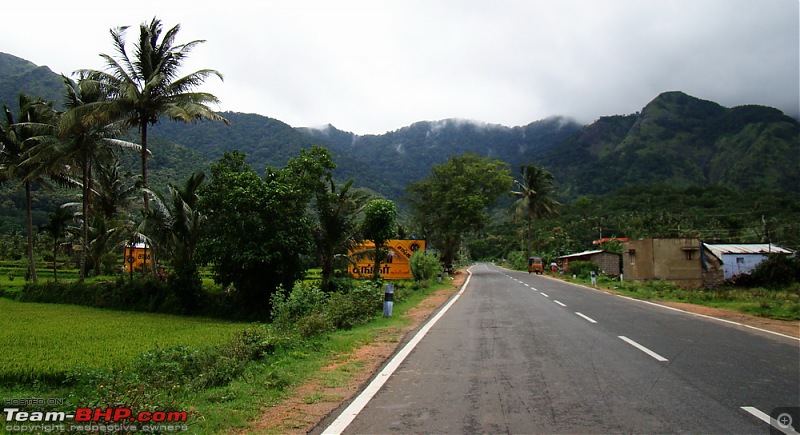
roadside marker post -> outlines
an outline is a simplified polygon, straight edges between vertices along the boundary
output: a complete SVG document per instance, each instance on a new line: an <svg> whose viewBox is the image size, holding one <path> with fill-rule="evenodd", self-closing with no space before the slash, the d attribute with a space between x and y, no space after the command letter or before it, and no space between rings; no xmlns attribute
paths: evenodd
<svg viewBox="0 0 800 435"><path fill-rule="evenodd" d="M392 313L394 293L394 284L386 284L385 287L384 299L383 314L384 317L391 317Z"/></svg>

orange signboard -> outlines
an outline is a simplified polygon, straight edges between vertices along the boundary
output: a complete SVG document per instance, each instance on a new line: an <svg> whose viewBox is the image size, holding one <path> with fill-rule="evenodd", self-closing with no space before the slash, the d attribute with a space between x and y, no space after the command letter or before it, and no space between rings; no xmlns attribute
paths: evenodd
<svg viewBox="0 0 800 435"><path fill-rule="evenodd" d="M149 267L152 267L152 263L153 259L152 250L149 246L144 243L137 243L133 245L127 244L126 243L124 255L124 271L129 272L133 270L141 270L145 264Z"/></svg>
<svg viewBox="0 0 800 435"><path fill-rule="evenodd" d="M386 258L381 261L380 266L380 274L383 279L391 280L396 279L414 279L411 271L409 259L413 253L419 250L425 251L425 240L408 239L387 240L385 247L389 252ZM374 243L370 241L366 241L349 252L350 256L356 260L356 265L349 265L349 270L352 276L356 278L367 278L373 276L374 260Z"/></svg>

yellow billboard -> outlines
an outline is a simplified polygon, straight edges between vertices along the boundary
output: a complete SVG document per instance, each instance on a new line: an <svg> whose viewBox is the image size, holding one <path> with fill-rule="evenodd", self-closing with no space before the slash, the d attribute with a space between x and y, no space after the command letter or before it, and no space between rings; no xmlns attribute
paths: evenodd
<svg viewBox="0 0 800 435"><path fill-rule="evenodd" d="M125 244L124 260L124 271L129 272L133 270L141 270L146 264L148 268L152 268L153 255L152 250L146 243L136 243L132 245L130 244Z"/></svg>
<svg viewBox="0 0 800 435"><path fill-rule="evenodd" d="M419 250L425 251L425 240L408 239L397 239L387 241L385 247L388 251L387 257L380 262L380 274L383 279L391 280L398 279L414 279L411 271L409 259L413 253ZM349 252L350 257L356 259L356 264L349 265L349 271L352 276L356 278L368 278L373 276L374 260L374 251L375 247L373 241L366 241Z"/></svg>

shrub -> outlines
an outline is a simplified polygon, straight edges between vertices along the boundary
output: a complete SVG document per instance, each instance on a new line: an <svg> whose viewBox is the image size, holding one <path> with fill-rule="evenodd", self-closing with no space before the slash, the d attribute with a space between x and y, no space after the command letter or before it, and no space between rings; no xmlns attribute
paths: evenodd
<svg viewBox="0 0 800 435"><path fill-rule="evenodd" d="M323 313L329 295L321 290L319 283L315 282L305 282L301 281L296 283L288 294L280 290L273 295L271 301L271 317L273 325L279 329L286 330L291 330L295 325L299 319L311 316L315 313Z"/></svg>
<svg viewBox="0 0 800 435"><path fill-rule="evenodd" d="M593 271L599 276L600 272L600 267L597 263L590 261L575 261L569 263L569 274L575 275L581 278L590 278L590 272Z"/></svg>
<svg viewBox="0 0 800 435"><path fill-rule="evenodd" d="M417 250L409 259L411 271L413 276L416 281L426 281L436 276L442 269L442 264L438 255L425 253L421 250Z"/></svg>
<svg viewBox="0 0 800 435"><path fill-rule="evenodd" d="M57 282L49 282L37 284L26 283L18 299L25 302L60 303L112 309L180 314L185 312L183 301L168 284L149 277L139 278L131 281L126 277L120 277L114 282L109 281L88 283L73 282L69 283Z"/></svg>
<svg viewBox="0 0 800 435"><path fill-rule="evenodd" d="M367 322L375 317L377 311L382 307L383 295L383 289L371 282L365 282L355 286L346 292L339 292L331 294L326 311L326 316L332 326L337 329L348 329Z"/></svg>
<svg viewBox="0 0 800 435"><path fill-rule="evenodd" d="M770 287L781 287L800 282L800 259L796 255L772 254L768 258L757 265L750 276L755 284Z"/></svg>
<svg viewBox="0 0 800 435"><path fill-rule="evenodd" d="M296 333L304 337L309 337L337 329L347 329L366 322L373 318L382 304L383 290L371 281L340 285L337 291L324 293L317 282L297 282L289 294L277 293L272 297L272 324L277 330Z"/></svg>
<svg viewBox="0 0 800 435"><path fill-rule="evenodd" d="M528 266L528 260L525 255L525 252L521 251L512 251L508 253L507 260L510 267L515 270L527 270Z"/></svg>

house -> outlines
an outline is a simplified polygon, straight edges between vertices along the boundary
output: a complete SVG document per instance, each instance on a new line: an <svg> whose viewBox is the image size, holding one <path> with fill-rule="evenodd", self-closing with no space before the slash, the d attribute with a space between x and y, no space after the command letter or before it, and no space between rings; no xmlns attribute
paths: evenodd
<svg viewBox="0 0 800 435"><path fill-rule="evenodd" d="M623 273L626 280L642 281L653 280L667 280L679 286L689 288L700 288L703 284L703 271L701 259L701 241L696 238L648 238L644 239L632 240L623 243Z"/></svg>
<svg viewBox="0 0 800 435"><path fill-rule="evenodd" d="M754 268L771 254L792 254L793 252L773 244L717 244L703 243L702 257L704 273L704 287L714 287L723 281L739 275L751 273Z"/></svg>
<svg viewBox="0 0 800 435"><path fill-rule="evenodd" d="M562 266L565 273L569 271L569 263L576 261L591 261L597 264L604 273L609 276L619 276L621 271L621 255L617 253L609 252L602 250L594 250L558 257L557 259Z"/></svg>

